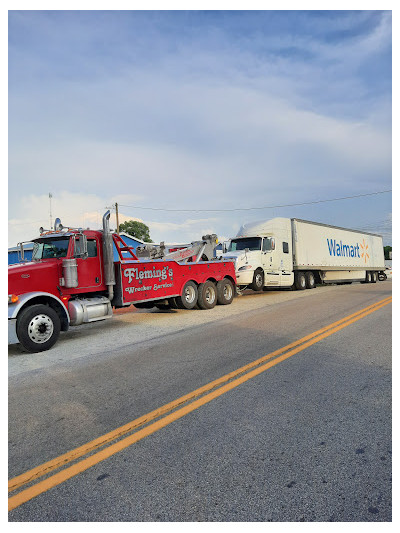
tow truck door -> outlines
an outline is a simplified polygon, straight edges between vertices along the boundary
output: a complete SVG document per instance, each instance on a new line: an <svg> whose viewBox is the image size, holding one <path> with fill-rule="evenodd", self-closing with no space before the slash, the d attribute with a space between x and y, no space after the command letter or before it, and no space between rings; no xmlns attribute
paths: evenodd
<svg viewBox="0 0 400 533"><path fill-rule="evenodd" d="M93 290L99 288L103 283L103 275L101 265L101 248L99 239L94 236L92 237L87 237L87 248L88 256L85 258L80 256L76 256L78 276L79 289L88 289Z"/></svg>

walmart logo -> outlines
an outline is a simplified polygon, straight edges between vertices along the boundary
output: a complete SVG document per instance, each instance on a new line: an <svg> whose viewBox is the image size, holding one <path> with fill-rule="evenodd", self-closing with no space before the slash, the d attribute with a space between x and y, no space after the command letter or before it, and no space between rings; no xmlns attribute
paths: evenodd
<svg viewBox="0 0 400 533"><path fill-rule="evenodd" d="M362 254L361 252L361 257L364 259L365 263L366 263L369 258L368 248L368 244L366 244L364 239L363 238L363 243L361 244Z"/></svg>
<svg viewBox="0 0 400 533"><path fill-rule="evenodd" d="M355 245L343 244L343 241L338 242L333 239L327 239L327 242L330 256L360 258L360 247L358 243Z"/></svg>

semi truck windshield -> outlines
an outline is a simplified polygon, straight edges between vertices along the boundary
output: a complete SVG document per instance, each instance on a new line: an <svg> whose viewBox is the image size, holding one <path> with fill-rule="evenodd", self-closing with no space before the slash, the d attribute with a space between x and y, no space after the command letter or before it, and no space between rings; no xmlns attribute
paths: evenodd
<svg viewBox="0 0 400 533"><path fill-rule="evenodd" d="M37 260L49 258L55 258L66 257L67 255L69 243L69 238L63 238L59 239L48 239L40 241L35 241L34 246L32 258L33 260Z"/></svg>
<svg viewBox="0 0 400 533"><path fill-rule="evenodd" d="M254 237L250 238L245 238L235 239L231 240L228 250L228 252L238 251L245 250L247 247L251 251L261 250L261 243L262 239L258 237Z"/></svg>

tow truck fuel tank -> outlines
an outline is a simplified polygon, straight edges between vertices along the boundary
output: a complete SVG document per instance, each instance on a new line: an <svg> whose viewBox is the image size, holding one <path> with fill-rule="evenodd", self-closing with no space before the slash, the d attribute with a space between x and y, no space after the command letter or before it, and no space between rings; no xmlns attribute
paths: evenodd
<svg viewBox="0 0 400 533"><path fill-rule="evenodd" d="M81 325L82 323L86 323L104 319L112 316L112 309L110 300L103 296L90 298L69 300L68 309L70 316L70 325L73 326Z"/></svg>

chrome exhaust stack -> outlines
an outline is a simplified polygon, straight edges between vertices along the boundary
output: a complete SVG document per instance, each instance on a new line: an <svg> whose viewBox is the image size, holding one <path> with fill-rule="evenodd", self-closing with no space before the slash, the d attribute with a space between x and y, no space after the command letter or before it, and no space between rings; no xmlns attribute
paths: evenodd
<svg viewBox="0 0 400 533"><path fill-rule="evenodd" d="M109 226L110 212L109 210L103 215L103 247L104 267L105 283L108 288L108 296L110 301L112 301L114 296L115 274L114 270L113 251L113 244L112 237Z"/></svg>

